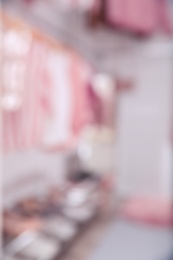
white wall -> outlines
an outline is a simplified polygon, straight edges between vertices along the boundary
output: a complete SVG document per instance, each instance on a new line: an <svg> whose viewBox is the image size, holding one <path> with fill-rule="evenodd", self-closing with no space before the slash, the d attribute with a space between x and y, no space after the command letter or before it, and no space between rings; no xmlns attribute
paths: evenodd
<svg viewBox="0 0 173 260"><path fill-rule="evenodd" d="M126 69L125 73L133 76L135 81L135 87L134 92L130 93L122 94L119 100L119 118L117 146L117 155L118 188L121 195L137 195L167 197L171 195L171 174L170 139L171 101L173 101L172 68L172 62L170 57L163 56L135 59L130 62L126 62Z"/></svg>

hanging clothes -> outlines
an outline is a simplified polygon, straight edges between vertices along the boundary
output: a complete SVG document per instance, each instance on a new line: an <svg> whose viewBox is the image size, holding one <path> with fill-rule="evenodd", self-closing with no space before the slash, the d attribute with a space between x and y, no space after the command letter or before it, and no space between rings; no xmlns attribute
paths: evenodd
<svg viewBox="0 0 173 260"><path fill-rule="evenodd" d="M146 34L149 34L154 32L160 28L164 28L168 27L168 9L167 2L164 0L122 0L124 1L116 0L107 0L107 11L106 9L108 21L114 24L128 29L134 31Z"/></svg>
<svg viewBox="0 0 173 260"><path fill-rule="evenodd" d="M169 35L170 33L171 35L173 31L172 14L171 5L168 0L167 1L165 0L158 0L158 5L159 9L158 12L159 20L159 24L160 28L164 31Z"/></svg>
<svg viewBox="0 0 173 260"><path fill-rule="evenodd" d="M48 49L45 45L38 42L33 41L31 44L30 49L26 57L25 65L26 67L25 72L24 89L22 97L22 104L20 108L15 111L8 111L4 110L2 115L3 119L3 146L5 151L9 151L21 149L27 149L32 148L38 145L40 141L42 130L45 126L45 119L48 114L51 113L51 105L50 101L51 89L50 78L46 67L48 55Z"/></svg>
<svg viewBox="0 0 173 260"><path fill-rule="evenodd" d="M33 32L31 28L19 21L14 21L8 16L6 25L6 18L4 18L4 35L2 44L3 50L3 61L2 80L3 78L1 104L3 111L2 115L3 125L2 133L3 135L3 150L7 152L18 150L23 150L37 148L43 148L46 150L50 150L62 148L68 148L77 141L82 130L90 121L91 113L88 103L87 94L87 87L92 70L88 64L79 56L72 51L35 31Z"/></svg>
<svg viewBox="0 0 173 260"><path fill-rule="evenodd" d="M155 32L160 29L165 29L163 30L167 32L171 32L172 27L169 15L169 8L167 0L95 0L95 4L93 6L93 11L98 17L98 13L102 11L102 5L106 6L104 7L104 20L113 26L118 28L125 29L131 32L140 33L145 35L149 35Z"/></svg>
<svg viewBox="0 0 173 260"><path fill-rule="evenodd" d="M90 71L88 65L78 58L73 55L66 53L54 53L52 52L49 65L51 73L52 81L53 92L52 99L53 110L53 114L48 118L47 125L44 132L42 144L45 149L56 150L60 148L68 148L73 145L76 140L79 136L82 129L88 122L90 117L89 112L87 101L86 90L87 83Z"/></svg>
<svg viewBox="0 0 173 260"><path fill-rule="evenodd" d="M95 92L91 84L89 84L88 87L88 100L90 107L90 108L92 112L91 122L90 123L94 125L101 126L102 126L104 122L103 117L103 105L102 101L99 97Z"/></svg>
<svg viewBox="0 0 173 260"><path fill-rule="evenodd" d="M63 148L68 148L75 143L81 131L90 120L91 113L88 102L87 95L87 86L91 71L89 66L81 59L67 51L52 51L45 45L39 42L33 42L28 53L27 58L25 85L25 89L22 102L22 106L17 111L4 111L3 114L3 142L4 150L9 151L21 149L29 149L35 147L43 148L46 150L55 150Z"/></svg>
<svg viewBox="0 0 173 260"><path fill-rule="evenodd" d="M90 122L92 115L92 110L90 109L90 105L88 101L87 88L88 85L93 73L93 70L89 64L82 59L76 56L72 57L70 70L71 80L73 87L74 91L73 92L74 102L74 106L75 108L73 114L73 130L76 135L79 135L82 129Z"/></svg>
<svg viewBox="0 0 173 260"><path fill-rule="evenodd" d="M52 113L51 94L52 94L51 77L48 67L49 54L49 50L47 46L43 44L35 42L31 47L28 59L28 65L26 79L27 85L25 93L23 105L21 115L21 128L22 142L23 146L28 147L32 147L39 143L41 139L42 132L45 127L46 121L47 116Z"/></svg>
<svg viewBox="0 0 173 260"><path fill-rule="evenodd" d="M156 8L155 4L153 0L122 0L124 1L118 0L108 0L107 3L107 9L106 11L108 20L111 24L137 32L150 33L150 31L153 31L156 26L156 18L155 14Z"/></svg>

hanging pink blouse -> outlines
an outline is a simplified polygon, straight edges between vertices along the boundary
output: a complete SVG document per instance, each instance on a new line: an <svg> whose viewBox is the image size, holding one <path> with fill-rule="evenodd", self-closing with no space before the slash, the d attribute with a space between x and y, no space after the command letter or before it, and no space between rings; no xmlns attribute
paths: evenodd
<svg viewBox="0 0 173 260"><path fill-rule="evenodd" d="M51 107L51 79L49 70L47 64L48 64L49 50L47 46L41 43L36 42L32 44L28 58L28 65L26 79L26 88L23 105L21 113L21 137L22 135L21 141L21 145L28 148L34 146L40 142L42 133L46 123L46 117L52 112Z"/></svg>
<svg viewBox="0 0 173 260"><path fill-rule="evenodd" d="M47 150L53 151L61 149L68 149L74 145L75 145L78 138L82 130L88 122L89 114L88 104L87 103L86 88L89 75L89 67L81 59L74 55L66 52L61 52L57 53L53 52L51 55L49 64L50 68L52 80L52 89L53 93L52 97L51 102L53 106L53 112L50 116L47 121L46 127L43 135L42 146Z"/></svg>
<svg viewBox="0 0 173 260"><path fill-rule="evenodd" d="M48 114L51 113L51 105L50 101L51 89L51 83L48 71L46 67L48 55L48 50L46 46L38 42L32 42L28 53L26 56L26 60L25 81L24 79L25 86L22 97L22 105L18 110L14 111L3 111L3 146L5 151L9 151L21 149L27 149L35 147L39 144L43 129L45 126L45 119Z"/></svg>

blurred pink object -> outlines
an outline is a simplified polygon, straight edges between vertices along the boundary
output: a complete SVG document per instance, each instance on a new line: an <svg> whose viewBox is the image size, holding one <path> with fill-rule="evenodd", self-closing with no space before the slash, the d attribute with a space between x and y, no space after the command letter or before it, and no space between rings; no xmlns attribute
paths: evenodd
<svg viewBox="0 0 173 260"><path fill-rule="evenodd" d="M88 78L90 74L90 66L81 58L79 56L67 51L62 51L55 53L54 51L50 56L49 65L51 72L50 72L52 80L52 97L51 102L53 109L53 113L48 118L47 123L43 132L43 136L41 145L43 149L51 151L64 150L68 149L75 145L77 141L84 126L88 123L89 119L89 112L87 100L87 88Z"/></svg>
<svg viewBox="0 0 173 260"><path fill-rule="evenodd" d="M157 23L156 18L156 8L155 1L151 0L108 0L108 5L107 15L110 22L114 24L118 24L121 26L126 27L133 30L145 33L149 33L153 31L155 28Z"/></svg>
<svg viewBox="0 0 173 260"><path fill-rule="evenodd" d="M164 30L167 34L172 34L173 30L173 26L172 21L170 16L172 16L172 15L171 11L169 14L169 9L168 2L167 2L164 0L158 0L159 4L159 11L158 9L159 17L159 24L160 28Z"/></svg>
<svg viewBox="0 0 173 260"><path fill-rule="evenodd" d="M103 124L104 123L103 120L104 120L103 117L103 103L102 101L95 92L92 86L90 85L88 85L88 100L90 108L92 113L92 117L91 122L93 124L95 124L99 126Z"/></svg>
<svg viewBox="0 0 173 260"><path fill-rule="evenodd" d="M30 47L30 49L25 58L26 60L25 87L24 93L22 96L22 104L21 108L17 111L4 111L2 116L3 120L3 147L5 151L11 151L13 150L27 148L27 149L31 148L39 143L41 136L45 123L46 116L52 112L51 102L51 84L50 75L47 66L48 52L48 48L43 44L37 42L33 42Z"/></svg>
<svg viewBox="0 0 173 260"><path fill-rule="evenodd" d="M173 224L173 215L172 217L173 211L173 202L168 200L143 198L132 198L134 199L129 199L122 207L120 210L120 214L124 217L134 221L156 225L163 226L172 226Z"/></svg>
<svg viewBox="0 0 173 260"><path fill-rule="evenodd" d="M170 21L168 4L166 0L105 0L106 9L105 12L106 20L114 26L123 28L137 33L148 34L152 33L156 31L161 28L167 32L171 32L172 26ZM101 9L99 5L103 4L102 0L95 0L93 6L93 12L97 12Z"/></svg>
<svg viewBox="0 0 173 260"><path fill-rule="evenodd" d="M90 105L88 102L88 87L89 81L93 72L92 73L92 69L89 64L82 59L77 56L75 57L72 56L71 66L70 79L73 86L73 106L74 104L73 113L73 119L72 126L74 135L80 136L79 135L84 126L90 122L91 114L90 109Z"/></svg>
<svg viewBox="0 0 173 260"><path fill-rule="evenodd" d="M31 45L29 53L26 56L26 64L25 87L22 99L22 106L16 111L3 111L3 143L4 151L9 151L21 149L29 149L35 147L39 147L43 149L52 151L69 148L75 144L83 128L89 121L90 115L88 103L87 92L88 79L90 75L90 66L79 57L68 51L53 52L46 44L34 41Z"/></svg>

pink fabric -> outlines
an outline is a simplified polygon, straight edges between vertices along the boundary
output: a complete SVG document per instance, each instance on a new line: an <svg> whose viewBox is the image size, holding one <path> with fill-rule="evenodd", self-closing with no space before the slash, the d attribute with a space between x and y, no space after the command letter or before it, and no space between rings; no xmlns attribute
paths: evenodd
<svg viewBox="0 0 173 260"><path fill-rule="evenodd" d="M130 219L131 220L154 225L166 226L170 226L173 225L173 215L172 217L173 211L173 202L168 200L158 199L137 198L133 198L124 203L120 211L120 214L126 218Z"/></svg>
<svg viewBox="0 0 173 260"><path fill-rule="evenodd" d="M52 51L50 55L49 62L49 67L51 72L52 84L52 91L53 93L51 101L53 109L53 113L47 119L46 127L43 130L43 138L42 142L43 146L47 149L54 149L59 147L63 147L69 140L72 136L72 125L71 127L72 122L73 104L73 99L72 95L73 91L72 85L70 81L71 59L69 55L65 52Z"/></svg>
<svg viewBox="0 0 173 260"><path fill-rule="evenodd" d="M169 11L169 7L167 3L166 4L165 0L158 0L159 4L159 11L158 9L159 17L159 25L166 33L171 34L172 34L173 30L173 24L172 24L170 15Z"/></svg>
<svg viewBox="0 0 173 260"><path fill-rule="evenodd" d="M93 13L98 13L101 8L101 0L93 0L92 9Z"/></svg>
<svg viewBox="0 0 173 260"><path fill-rule="evenodd" d="M29 147L38 144L40 140L42 132L46 122L46 117L51 111L51 101L50 97L51 93L51 80L48 74L48 70L47 66L48 60L48 48L44 44L38 43L34 43L31 49L30 58L28 65L28 76L27 80L28 84L25 98L24 103L22 119L23 121L23 144Z"/></svg>
<svg viewBox="0 0 173 260"><path fill-rule="evenodd" d="M47 68L46 67L48 55L48 51L47 47L43 44L34 41L31 45L30 50L26 59L26 69L25 88L23 98L22 107L18 111L12 112L3 112L3 146L5 151L10 151L18 149L28 149L34 146L38 145L40 140L42 131L45 125L45 119L48 114L51 113L51 105L50 101L51 89L51 84Z"/></svg>
<svg viewBox="0 0 173 260"><path fill-rule="evenodd" d="M168 8L166 0L107 0L107 20L113 24L113 25L117 25L133 31L144 33L151 33L155 31L162 26L166 29L166 28L170 27L169 23L170 23L168 16Z"/></svg>
<svg viewBox="0 0 173 260"><path fill-rule="evenodd" d="M91 85L88 85L87 91L88 93L88 100L89 106L91 110L91 122L89 123L100 126L103 125L104 122L103 104L102 100L96 94Z"/></svg>
<svg viewBox="0 0 173 260"><path fill-rule="evenodd" d="M9 151L37 147L54 150L61 148L68 148L73 145L83 128L89 121L90 113L87 96L87 87L91 71L89 66L81 59L72 53L65 51L64 52L60 51L51 50L43 43L37 42L33 42L27 57L26 64L26 71L25 88L22 106L17 112L3 112L3 146L5 151Z"/></svg>
<svg viewBox="0 0 173 260"><path fill-rule="evenodd" d="M116 24L136 31L138 30L145 31L152 30L155 26L156 20L155 22L154 8L153 3L154 5L154 1L150 0L108 0L107 9L107 15L108 19L111 23L116 25Z"/></svg>
<svg viewBox="0 0 173 260"><path fill-rule="evenodd" d="M89 123L90 119L90 108L88 103L87 88L89 80L91 76L91 70L90 66L81 59L77 57L73 57L72 59L71 68L71 79L73 86L73 94L74 106L73 117L73 121L72 126L73 124L73 130L75 134L75 135L79 134L85 125Z"/></svg>
<svg viewBox="0 0 173 260"><path fill-rule="evenodd" d="M14 136L14 131L12 131L13 127L13 123L15 126L16 124L14 124L14 121L16 121L15 118L14 119L16 113L14 113L4 112L2 115L2 145L3 149L5 152L11 150L15 147L15 142L16 138ZM15 131L16 133L16 130Z"/></svg>
<svg viewBox="0 0 173 260"><path fill-rule="evenodd" d="M88 65L81 59L77 56L70 53L62 52L58 53L58 52L52 54L50 61L51 69L53 93L52 98L53 109L54 113L48 118L47 126L45 132L43 136L42 147L47 150L52 151L63 149L68 149L72 147L75 143L81 132L84 126L88 123L89 119L89 110L87 101L86 88L88 80L90 73L90 69Z"/></svg>

